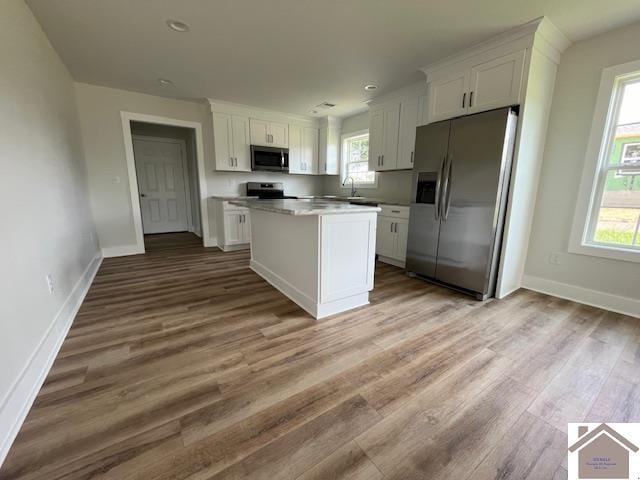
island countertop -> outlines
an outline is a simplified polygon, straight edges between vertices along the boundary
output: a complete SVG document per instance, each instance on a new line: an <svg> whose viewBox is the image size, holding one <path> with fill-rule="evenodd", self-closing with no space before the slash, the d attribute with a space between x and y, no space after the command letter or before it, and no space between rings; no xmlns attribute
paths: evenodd
<svg viewBox="0 0 640 480"><path fill-rule="evenodd" d="M317 215L338 214L361 213L380 212L382 208L373 206L361 205L356 205L338 201L332 201L312 199L284 199L258 200L249 199L245 200L236 200L230 201L231 204L248 208L270 212L291 215Z"/></svg>

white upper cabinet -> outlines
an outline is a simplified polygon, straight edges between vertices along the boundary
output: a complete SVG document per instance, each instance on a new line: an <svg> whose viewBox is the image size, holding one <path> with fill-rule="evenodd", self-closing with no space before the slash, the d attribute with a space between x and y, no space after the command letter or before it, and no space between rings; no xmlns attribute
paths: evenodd
<svg viewBox="0 0 640 480"><path fill-rule="evenodd" d="M304 173L309 174L317 174L318 172L319 136L319 132L318 129L310 127L304 127L302 133L302 164Z"/></svg>
<svg viewBox="0 0 640 480"><path fill-rule="evenodd" d="M471 68L470 72L469 114L519 103L522 84L525 55L525 51L523 50L475 65Z"/></svg>
<svg viewBox="0 0 640 480"><path fill-rule="evenodd" d="M216 168L218 170L241 171L251 171L249 133L249 119L246 117L221 113L213 113L214 148Z"/></svg>
<svg viewBox="0 0 640 480"><path fill-rule="evenodd" d="M318 160L318 173L324 175L339 175L340 147L341 120L333 117L327 117L326 122L319 130L318 135L318 143L319 147Z"/></svg>
<svg viewBox="0 0 640 480"><path fill-rule="evenodd" d="M466 114L467 78L466 71L453 71L441 78L429 83L429 113L428 118L430 122L451 118Z"/></svg>
<svg viewBox="0 0 640 480"><path fill-rule="evenodd" d="M526 50L522 50L492 58L472 59L446 67L434 74L428 84L428 112L427 119L429 123L459 116L493 109L520 103Z"/></svg>
<svg viewBox="0 0 640 480"><path fill-rule="evenodd" d="M240 116L232 115L232 126L233 152L234 156L235 170L240 171L251 171L250 135L249 126L249 118Z"/></svg>
<svg viewBox="0 0 640 480"><path fill-rule="evenodd" d="M289 174L304 174L303 163L303 147L302 143L303 131L302 127L295 125L289 125Z"/></svg>
<svg viewBox="0 0 640 480"><path fill-rule="evenodd" d="M372 110L370 116L369 143L370 147L369 154L369 166L370 170L380 171L397 169L398 147L400 112L400 102L390 102L381 105Z"/></svg>
<svg viewBox="0 0 640 480"><path fill-rule="evenodd" d="M310 127L304 127L290 123L289 128L289 174L318 174L318 129Z"/></svg>
<svg viewBox="0 0 640 480"><path fill-rule="evenodd" d="M288 124L273 122L269 122L269 132L271 136L271 145L275 147L287 148L289 144L288 134L289 126Z"/></svg>
<svg viewBox="0 0 640 480"><path fill-rule="evenodd" d="M418 125L419 105L419 97L409 100L401 102L400 115L398 148L397 169L413 169L416 129Z"/></svg>
<svg viewBox="0 0 640 480"><path fill-rule="evenodd" d="M289 125L287 124L275 122L271 122L259 119L251 118L250 121L250 134L251 144L277 147L288 148Z"/></svg>

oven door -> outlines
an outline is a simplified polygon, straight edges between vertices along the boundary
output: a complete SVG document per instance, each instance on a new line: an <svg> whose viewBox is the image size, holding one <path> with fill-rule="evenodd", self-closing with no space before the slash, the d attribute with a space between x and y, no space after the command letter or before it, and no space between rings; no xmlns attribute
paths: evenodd
<svg viewBox="0 0 640 480"><path fill-rule="evenodd" d="M251 145L251 152L252 170L257 171L266 171L289 172L289 156L288 149L284 148L267 147L263 146Z"/></svg>

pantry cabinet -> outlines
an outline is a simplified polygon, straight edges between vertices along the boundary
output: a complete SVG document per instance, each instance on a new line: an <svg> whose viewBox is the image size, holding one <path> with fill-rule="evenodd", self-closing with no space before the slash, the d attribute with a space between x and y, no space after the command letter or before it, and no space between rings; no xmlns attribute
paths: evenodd
<svg viewBox="0 0 640 480"><path fill-rule="evenodd" d="M412 169L414 161L416 129L419 123L419 103L420 99L415 97L406 101L402 101L400 109L399 134L398 144L397 169Z"/></svg>
<svg viewBox="0 0 640 480"><path fill-rule="evenodd" d="M251 171L249 126L249 118L244 116L221 113L213 113L214 150L216 169L223 171Z"/></svg>

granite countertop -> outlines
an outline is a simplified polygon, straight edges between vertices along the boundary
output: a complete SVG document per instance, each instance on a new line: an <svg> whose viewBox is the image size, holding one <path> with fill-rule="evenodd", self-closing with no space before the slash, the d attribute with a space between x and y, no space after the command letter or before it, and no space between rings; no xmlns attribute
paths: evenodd
<svg viewBox="0 0 640 480"><path fill-rule="evenodd" d="M314 215L337 214L360 213L378 212L382 210L378 207L362 205L355 205L339 201L333 201L314 199L289 199L267 200L249 200L237 200L231 201L232 204L243 207L271 212L292 215Z"/></svg>
<svg viewBox="0 0 640 480"><path fill-rule="evenodd" d="M379 198L360 196L351 197L347 196L331 195L321 195L317 196L304 197L307 198L312 198L317 199L330 200L342 202L355 202L372 203L376 203L380 205L386 205L403 206L408 207L410 203L406 202L392 202L384 200Z"/></svg>
<svg viewBox="0 0 640 480"><path fill-rule="evenodd" d="M247 196L228 194L230 195L211 195L210 198L220 200L226 201L237 200L241 200L256 199L259 197L255 196Z"/></svg>

